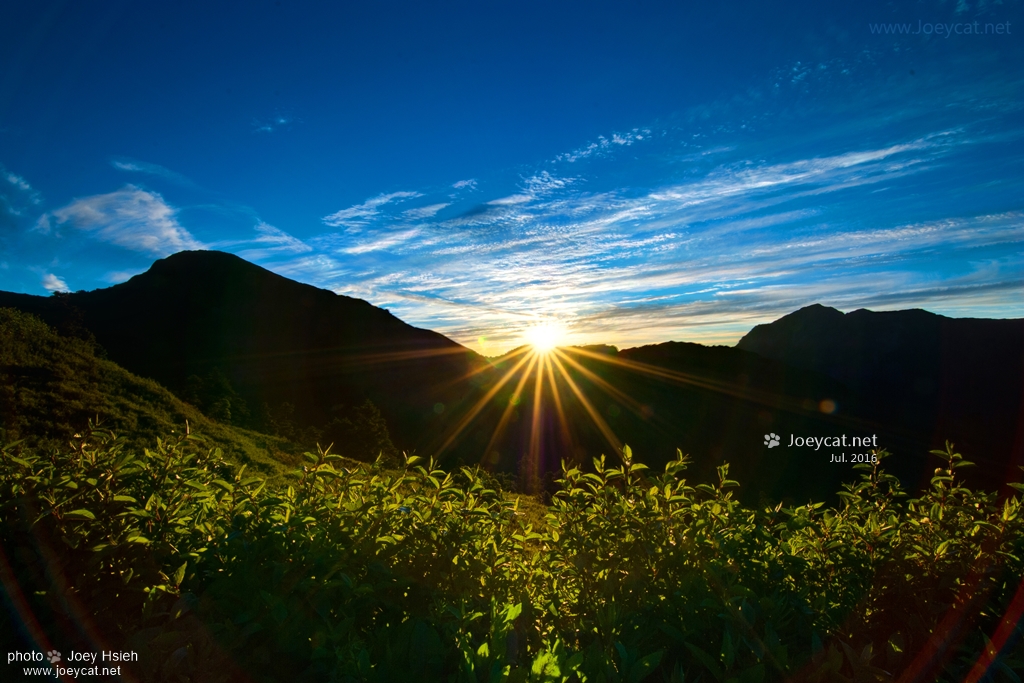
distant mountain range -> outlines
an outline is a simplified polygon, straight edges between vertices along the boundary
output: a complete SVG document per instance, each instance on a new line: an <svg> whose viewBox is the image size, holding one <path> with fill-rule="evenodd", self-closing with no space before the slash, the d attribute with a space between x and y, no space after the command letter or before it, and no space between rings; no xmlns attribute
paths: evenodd
<svg viewBox="0 0 1024 683"><path fill-rule="evenodd" d="M993 487L1013 477L1012 468L1024 461L1024 320L949 319L923 311L848 313L816 305L755 328L733 348L673 342L619 351L610 346L564 349L557 356L564 371L549 370L538 394L534 377L504 378L526 355L513 353L491 361L433 331L417 329L369 303L291 281L227 253L183 252L156 262L149 271L108 289L46 297L0 292L0 305L35 314L65 335L93 339L111 360L131 372L155 380L218 421L280 435L283 422L295 423L290 439L349 414L368 399L380 409L398 448L517 473L535 486L555 475L561 459L584 462L603 452L611 456L612 441L629 443L638 458L656 467L681 449L693 456L693 477L711 478L718 463L729 461L748 498L760 495L803 497L825 495L852 476L851 463L833 463L830 455L866 450L790 448L792 437L876 436L877 443L897 453L890 465L910 487L922 485L936 465L925 454L949 438L978 466L975 481ZM535 419L532 405L539 396L546 410ZM556 418L556 402L566 417L566 427ZM557 401L550 389L551 378L559 385ZM772 434L779 436L780 445L768 447Z"/></svg>
<svg viewBox="0 0 1024 683"><path fill-rule="evenodd" d="M933 445L947 438L979 465L980 475L988 484L1019 476L1014 467L1024 464L1024 319L954 319L921 310L877 312L862 309L845 314L833 308L815 305L798 310L772 323L755 327L737 343L737 347L797 368L819 372L841 381L863 400L863 416L912 442L926 440Z"/></svg>

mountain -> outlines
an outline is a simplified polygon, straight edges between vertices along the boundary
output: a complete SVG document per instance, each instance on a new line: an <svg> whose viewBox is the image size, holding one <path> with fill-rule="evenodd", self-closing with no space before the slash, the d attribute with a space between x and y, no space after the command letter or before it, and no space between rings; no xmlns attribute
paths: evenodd
<svg viewBox="0 0 1024 683"><path fill-rule="evenodd" d="M845 314L833 308L813 304L769 324L757 326L739 341L736 347L799 368L825 374L840 381L866 401L868 419L935 442L948 439L978 464L983 478L1000 483L1016 475L1014 467L1024 462L1024 319L954 319L921 310L877 312L862 309Z"/></svg>
<svg viewBox="0 0 1024 683"><path fill-rule="evenodd" d="M209 399L203 409L224 420L265 429L267 421L295 420L299 427L322 426L369 399L383 412L398 447L411 450L442 430L467 401L473 400L490 366L484 358L435 332L415 328L367 302L289 280L231 254L207 251L187 251L156 261L150 269L124 283L106 289L47 297L0 292L0 304L34 313L65 333L94 337L110 359L131 372L155 380L194 403Z"/></svg>
<svg viewBox="0 0 1024 683"><path fill-rule="evenodd" d="M928 452L950 440L978 466L972 482L992 488L1017 477L1013 467L1022 462L1024 386L1024 321L952 319L921 311L848 313L814 305L752 330L735 348L672 342L622 350L609 346L566 348L547 356L534 356L524 347L490 361L437 333L411 326L366 302L291 281L227 253L183 252L154 263L151 269L114 288L45 297L0 292L0 304L37 314L66 337L76 338L127 370L160 383L219 423L282 435L305 444L335 442L335 452L376 450L377 443L442 457L449 466L462 460L513 474L529 489L549 487L563 460L585 465L602 452L613 459L620 445L629 443L638 459L656 468L674 456L677 448L692 455L691 476L706 481L724 461L731 463L731 475L746 483L743 497L821 498L855 476L851 462L836 462L833 458L867 452L868 448L789 446L794 439L859 438L896 454L885 466L913 490L927 483L936 465Z"/></svg>

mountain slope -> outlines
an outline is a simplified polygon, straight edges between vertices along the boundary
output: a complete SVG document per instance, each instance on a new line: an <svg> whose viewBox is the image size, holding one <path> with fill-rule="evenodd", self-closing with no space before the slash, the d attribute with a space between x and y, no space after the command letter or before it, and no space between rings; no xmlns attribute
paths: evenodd
<svg viewBox="0 0 1024 683"><path fill-rule="evenodd" d="M413 327L366 302L289 280L230 254L218 252L182 252L158 261L148 270L125 283L105 289L47 298L5 293L0 296L0 303L36 313L56 326L79 325L90 332L113 360L134 373L155 379L183 397L196 378L223 377L244 400L253 420L264 407L272 411L291 406L297 423L320 426L338 414L337 407L358 405L368 398L381 408L399 448L415 448L423 438L441 429L462 404L472 399L477 384L463 379L476 371L476 383L484 381L489 365L485 359L437 333Z"/></svg>
<svg viewBox="0 0 1024 683"><path fill-rule="evenodd" d="M186 429L186 423L213 446L220 447L231 460L253 466L269 475L280 472L282 460L290 460L294 448L282 440L213 422L154 381L133 375L109 360L97 358L92 345L84 341L59 335L36 317L8 308L0 308L0 427L5 441L24 439L31 443L39 441L63 445L86 427L89 420L99 418L102 426L128 438L130 443L142 447L153 447L155 440Z"/></svg>

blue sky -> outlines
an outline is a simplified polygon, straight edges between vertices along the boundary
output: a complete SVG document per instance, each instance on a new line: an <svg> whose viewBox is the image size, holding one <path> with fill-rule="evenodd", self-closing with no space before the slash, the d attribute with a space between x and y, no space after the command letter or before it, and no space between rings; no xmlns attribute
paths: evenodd
<svg viewBox="0 0 1024 683"><path fill-rule="evenodd" d="M612 343L623 347L669 340L733 343L751 327L816 301L845 310L923 308L953 316L1024 317L1024 18L1020 2L924 1L905 6L869 2L839 9L818 3L556 2L396 3L105 3L37 1L0 7L0 289L41 294L109 286L147 269L153 260L186 248L227 250L291 278L362 298L492 356L521 342L524 329L544 322L562 327L570 343Z"/></svg>

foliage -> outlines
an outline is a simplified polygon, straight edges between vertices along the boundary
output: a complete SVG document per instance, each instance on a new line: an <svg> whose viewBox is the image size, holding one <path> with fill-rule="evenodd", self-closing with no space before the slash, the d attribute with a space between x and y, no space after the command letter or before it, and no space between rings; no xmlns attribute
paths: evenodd
<svg viewBox="0 0 1024 683"><path fill-rule="evenodd" d="M542 527L529 523L515 499L488 485L489 478L475 468L444 473L431 463L410 457L403 471L352 467L330 452L312 453L290 484L275 485L235 468L193 436L181 435L142 452L96 430L55 451L7 443L0 468L0 539L22 592L52 634L86 622L141 656L136 673L144 681L631 681L887 681L909 673L925 680L1016 680L1023 669L1018 597L1024 542L1019 496L998 498L962 487L957 472L968 464L948 446L928 492L911 501L880 463L860 466L862 479L844 488L841 506L743 508L725 466L714 484L686 482L682 455L655 475L624 449L619 467L598 458L592 471L565 468Z"/></svg>
<svg viewBox="0 0 1024 683"><path fill-rule="evenodd" d="M66 443L89 419L98 418L108 425L130 435L130 445L140 448L189 424L200 430L233 461L255 468L266 474L277 474L284 470L280 462L294 448L283 440L211 420L155 382L132 374L112 362L97 357L95 344L90 340L60 335L36 317L10 308L0 308L0 437L10 440L42 441L51 445Z"/></svg>
<svg viewBox="0 0 1024 683"><path fill-rule="evenodd" d="M367 398L363 403L351 410L341 406L332 411L337 415L328 422L323 431L322 442L337 445L335 449L341 454L354 459L372 461L379 456L386 463L393 466L399 465L399 454L390 437L386 422L377 406Z"/></svg>
<svg viewBox="0 0 1024 683"><path fill-rule="evenodd" d="M244 426L251 422L247 403L236 391L227 377L221 369L215 368L201 377L194 374L188 377L181 398L200 410L206 415L224 423Z"/></svg>

